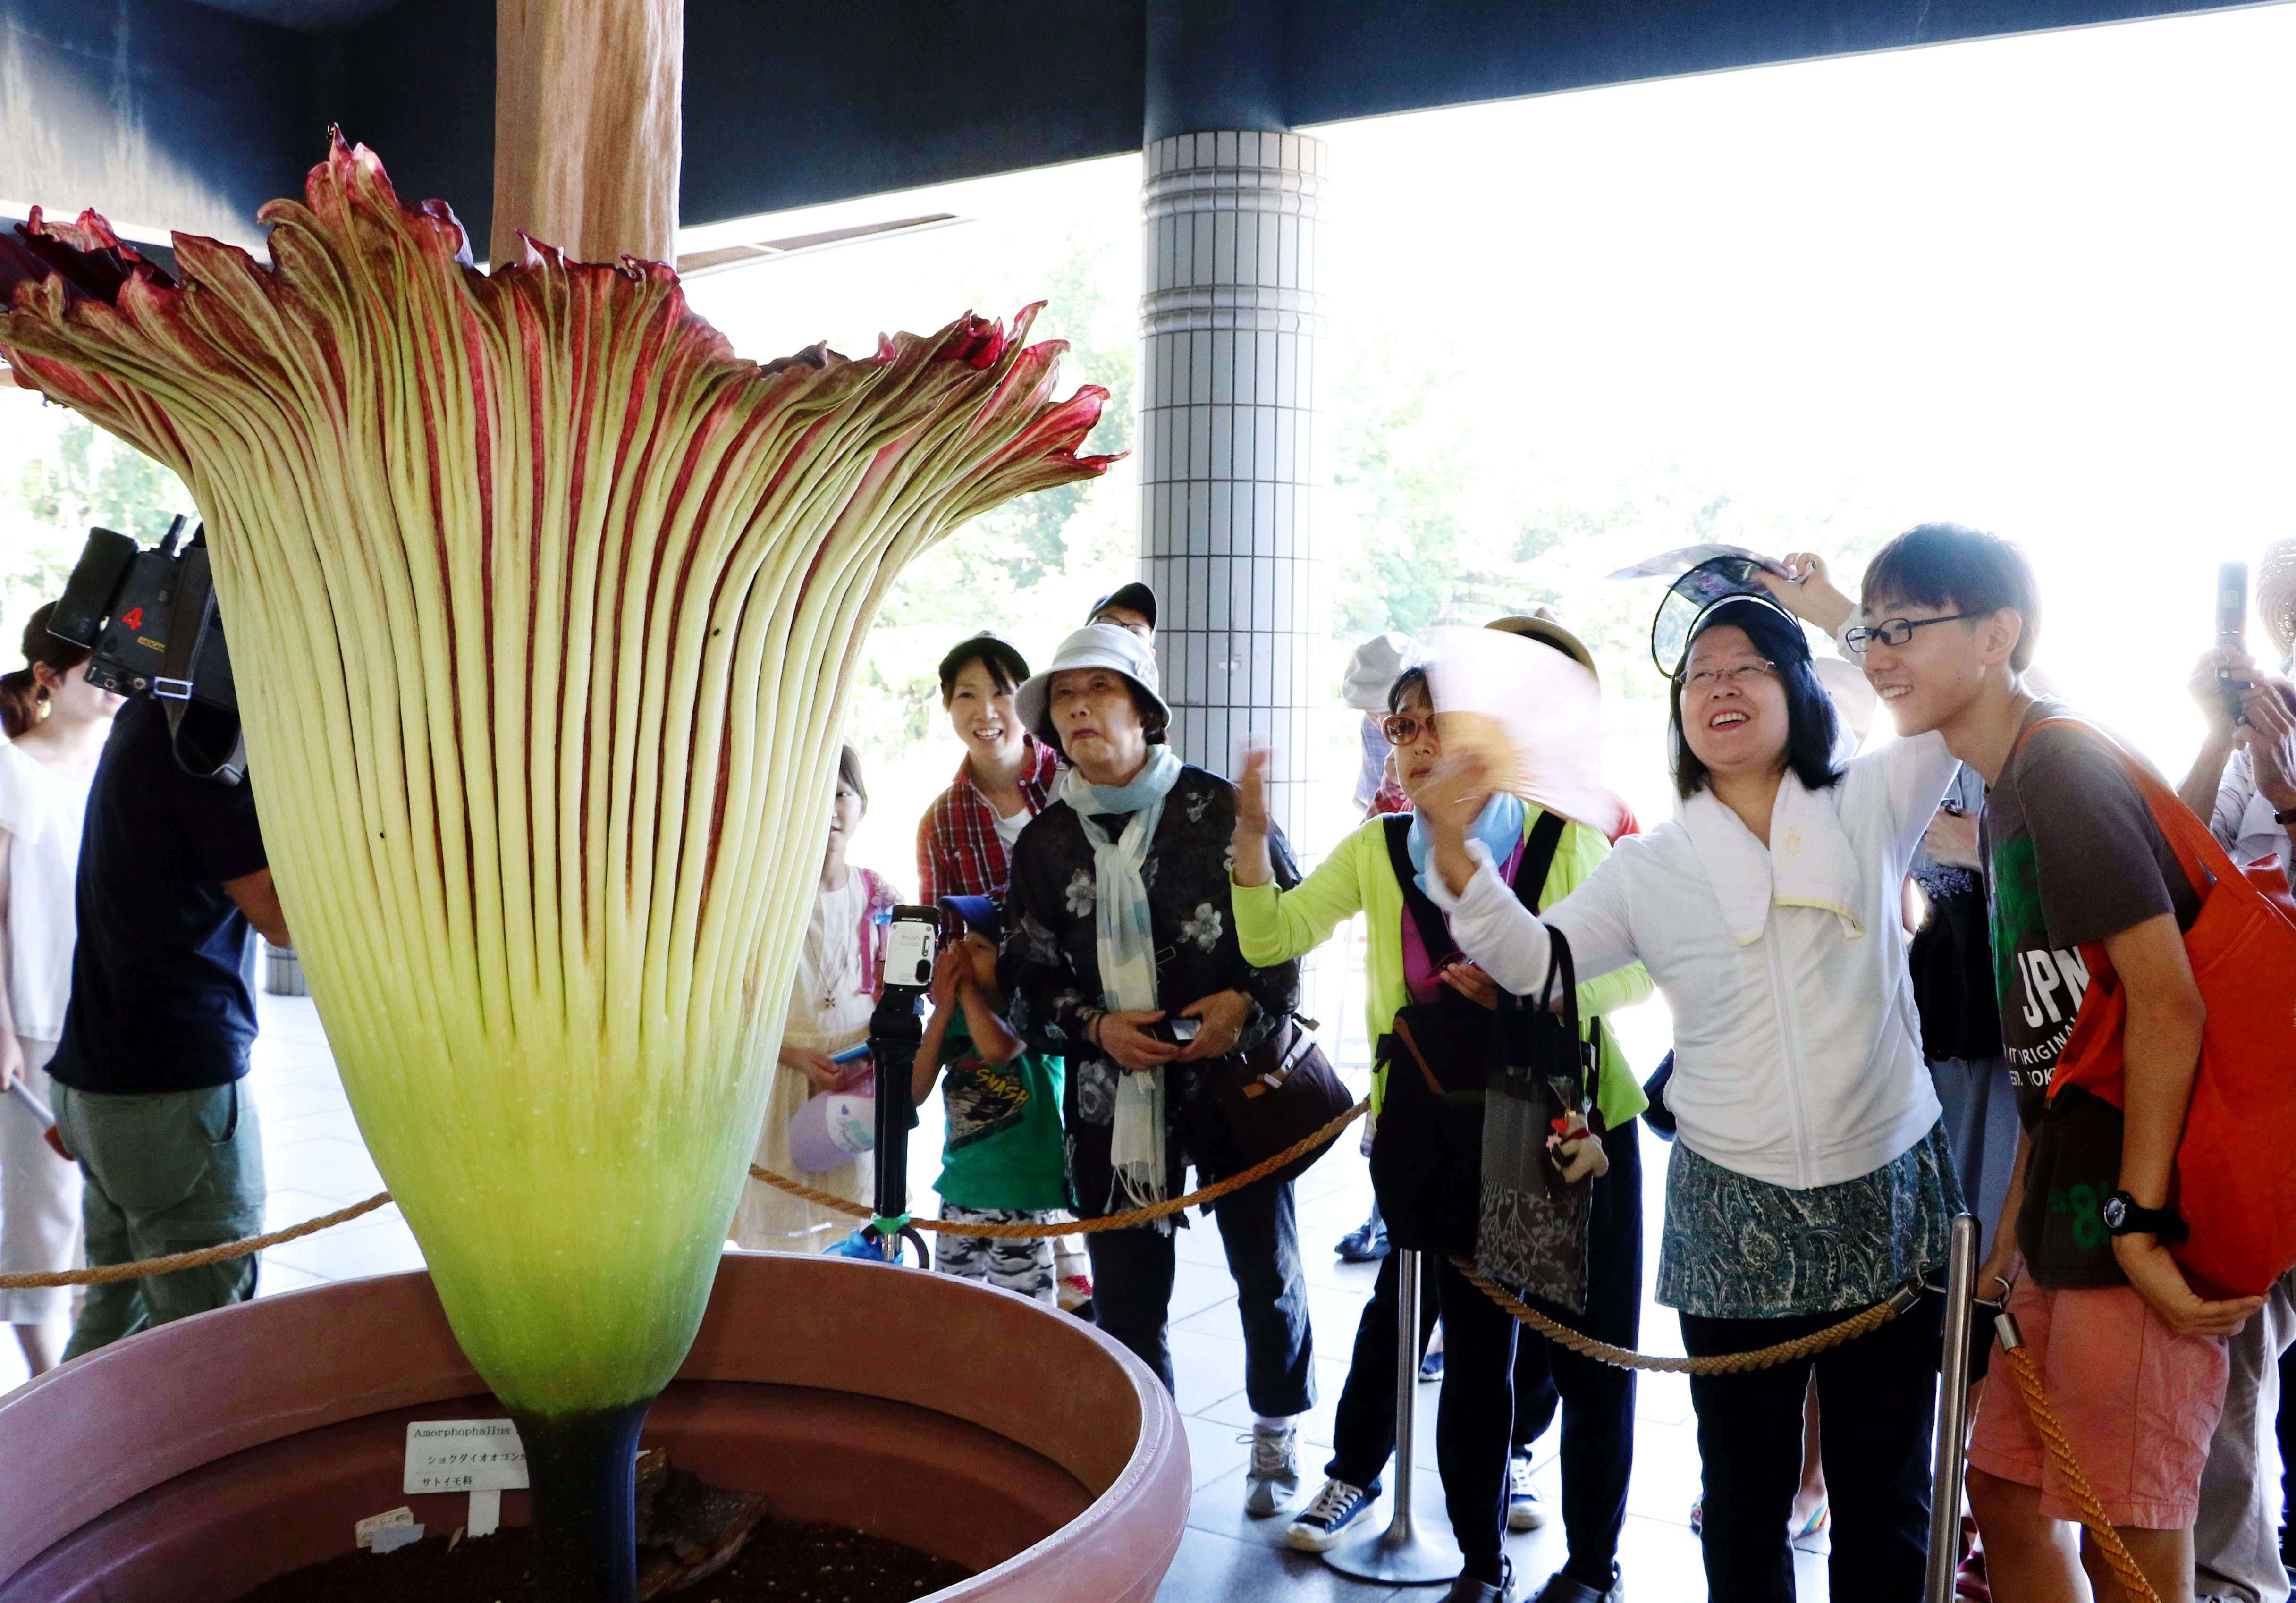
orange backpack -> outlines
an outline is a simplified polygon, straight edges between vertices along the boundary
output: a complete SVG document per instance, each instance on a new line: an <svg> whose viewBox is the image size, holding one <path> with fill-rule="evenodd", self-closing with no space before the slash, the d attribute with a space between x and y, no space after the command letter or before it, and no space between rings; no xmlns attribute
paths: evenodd
<svg viewBox="0 0 2296 1603"><path fill-rule="evenodd" d="M2296 1262L2296 901L2276 861L2236 865L2207 827L2158 776L2096 727L2069 718L2051 718L2034 724L2019 741L2055 724L2078 728L2118 756L2202 902L2184 942L2207 1012L2198 1071L2177 1157L2171 1202L2190 1226L2190 1239L2171 1252L2202 1296L2260 1296ZM2123 1104L2123 1032L2128 1003L2100 943L2084 948L2093 994L2080 1013L2051 1082L2050 1095L2076 1085L2120 1108Z"/></svg>

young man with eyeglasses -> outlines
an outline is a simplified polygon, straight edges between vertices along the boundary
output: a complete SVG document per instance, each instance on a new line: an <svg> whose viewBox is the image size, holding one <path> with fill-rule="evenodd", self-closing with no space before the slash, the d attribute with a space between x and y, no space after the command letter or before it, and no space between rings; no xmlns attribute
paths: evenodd
<svg viewBox="0 0 2296 1603"><path fill-rule="evenodd" d="M2040 621L2036 585L2021 552L1991 535L1942 523L1912 528L1882 549L1864 575L1861 626L1845 635L1904 737L1934 731L1988 786L1981 839L2005 1044L2023 1123L2016 1174L1979 1280L1981 1296L2004 1292L2075 1451L2129 1549L2165 1603L2193 1598L2193 1534L2202 1471L2226 1394L2226 1344L2261 1300L2206 1301L2193 1291L2167 1248L2182 1227L2169 1202L2174 1161L2196 1069L2205 1009L2183 945L2200 901L2119 757L2095 734L2063 727L2028 732L2070 711L2025 683ZM1997 1385L1980 1410L1968 1484L1997 1596L2044 1603L2088 1597L2074 1506L2018 1394ZM2050 1097L2053 1073L2097 986L2100 950L2127 998L2125 1113L2077 1087Z"/></svg>

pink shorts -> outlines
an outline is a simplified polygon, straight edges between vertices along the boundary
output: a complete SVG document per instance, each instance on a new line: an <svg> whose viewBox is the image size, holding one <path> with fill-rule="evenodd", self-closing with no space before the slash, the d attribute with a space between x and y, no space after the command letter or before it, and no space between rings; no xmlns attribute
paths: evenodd
<svg viewBox="0 0 2296 1603"><path fill-rule="evenodd" d="M2008 1304L2042 1378L2045 1392L2082 1468L2114 1525L2163 1530L2189 1528L2197 1517L2201 1478L2225 1399L2228 1370L2227 1345L2219 1337L2176 1335L2129 1287L2050 1291L2026 1276L2020 1278ZM1996 1342L1969 1456L1970 1466L1998 1478L2039 1488L2043 1513L2056 1519L2077 1520L2078 1509L2033 1423L2024 1396Z"/></svg>

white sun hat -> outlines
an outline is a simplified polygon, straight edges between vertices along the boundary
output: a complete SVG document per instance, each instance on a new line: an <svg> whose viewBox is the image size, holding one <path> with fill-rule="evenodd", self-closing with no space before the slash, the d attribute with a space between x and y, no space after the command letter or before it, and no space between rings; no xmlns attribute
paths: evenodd
<svg viewBox="0 0 2296 1603"><path fill-rule="evenodd" d="M1055 675L1070 670L1099 667L1119 672L1147 695L1164 714L1168 724L1171 709L1162 697L1152 645L1130 630L1115 625L1090 625L1065 637L1049 666L1026 681L1016 693L1015 709L1024 729L1036 733L1040 728L1048 711L1051 683Z"/></svg>

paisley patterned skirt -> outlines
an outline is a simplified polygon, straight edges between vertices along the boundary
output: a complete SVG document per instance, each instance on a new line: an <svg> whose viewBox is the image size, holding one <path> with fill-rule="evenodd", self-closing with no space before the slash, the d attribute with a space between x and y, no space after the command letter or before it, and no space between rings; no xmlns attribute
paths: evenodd
<svg viewBox="0 0 2296 1603"><path fill-rule="evenodd" d="M1684 1313L1710 1318L1755 1319L1864 1308L1946 1263L1949 1223L1964 1204L1941 1122L1904 1155L1864 1177L1841 1183L1799 1190L1763 1182L1719 1166L1677 1141L1669 1164L1657 1293L1659 1302Z"/></svg>

